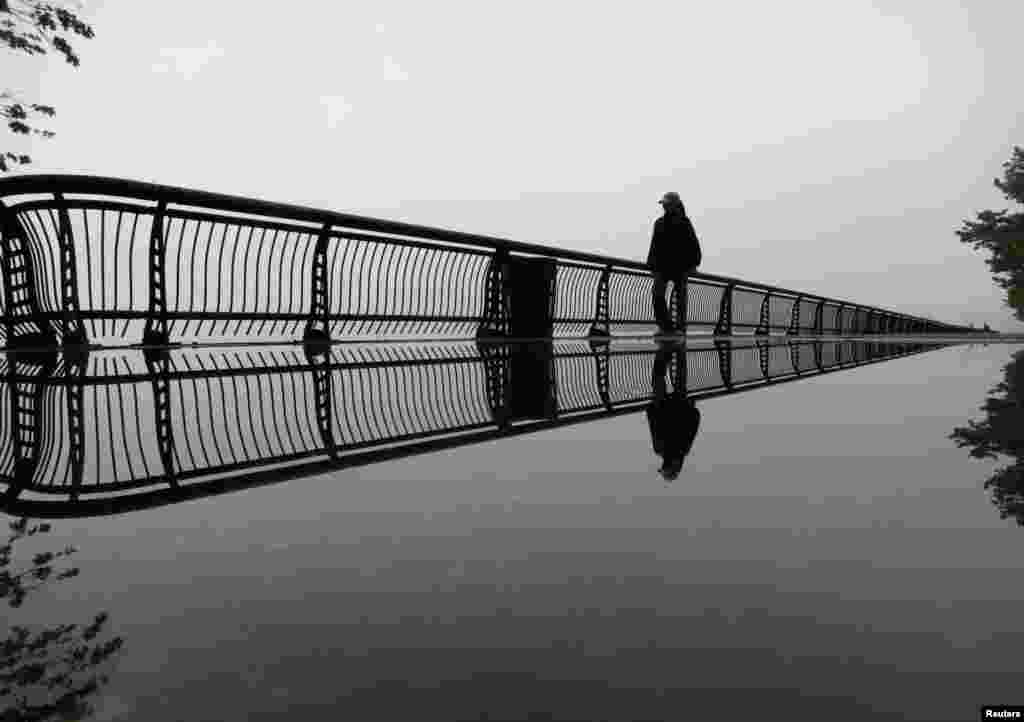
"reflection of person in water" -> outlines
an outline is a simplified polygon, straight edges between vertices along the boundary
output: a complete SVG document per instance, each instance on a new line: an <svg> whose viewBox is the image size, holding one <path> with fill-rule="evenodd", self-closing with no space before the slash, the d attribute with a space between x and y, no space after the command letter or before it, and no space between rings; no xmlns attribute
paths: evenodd
<svg viewBox="0 0 1024 722"><path fill-rule="evenodd" d="M684 384L680 382L673 384L673 390L670 394L667 389L666 375L671 357L676 354L677 364L685 364L685 352L681 346L663 345L655 356L652 377L653 398L646 410L654 452L662 457L663 462L659 472L665 480L670 481L678 477L686 457L690 452L700 424L700 414L694 403L685 394Z"/></svg>

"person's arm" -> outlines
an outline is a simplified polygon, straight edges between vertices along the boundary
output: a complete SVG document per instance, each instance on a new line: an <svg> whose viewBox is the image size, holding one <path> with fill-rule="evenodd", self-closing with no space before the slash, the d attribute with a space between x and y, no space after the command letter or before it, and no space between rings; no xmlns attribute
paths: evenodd
<svg viewBox="0 0 1024 722"><path fill-rule="evenodd" d="M653 270L657 266L658 247L660 244L661 234L661 217L654 222L649 250L647 258L647 264L649 268Z"/></svg>
<svg viewBox="0 0 1024 722"><path fill-rule="evenodd" d="M690 218L686 217L686 225L687 237L685 242L689 247L689 254L691 258L691 268L696 269L700 264L702 260L702 252L697 234Z"/></svg>

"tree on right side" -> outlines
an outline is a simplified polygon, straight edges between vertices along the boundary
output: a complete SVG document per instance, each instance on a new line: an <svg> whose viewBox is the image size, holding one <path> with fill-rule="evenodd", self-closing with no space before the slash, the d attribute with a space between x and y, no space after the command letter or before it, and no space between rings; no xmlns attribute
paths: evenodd
<svg viewBox="0 0 1024 722"><path fill-rule="evenodd" d="M969 420L967 426L956 428L950 436L959 448L969 448L971 456L977 459L1006 460L1006 464L996 469L985 485L1002 518L1015 520L1020 526L1024 526L1024 351L1018 351L1004 369L1004 380L993 388L981 409L986 415L981 421Z"/></svg>
<svg viewBox="0 0 1024 722"><path fill-rule="evenodd" d="M1007 291L1007 303L1018 320L1024 321L1024 211L1011 212L1008 208L1000 211L986 210L977 213L974 221L964 220L961 229L956 232L962 242L972 245L974 249L984 249L990 252L987 262L996 284ZM1003 164L1004 173L1002 179L994 179L994 185L1011 201L1024 207L1024 148L1015 145L1010 160Z"/></svg>

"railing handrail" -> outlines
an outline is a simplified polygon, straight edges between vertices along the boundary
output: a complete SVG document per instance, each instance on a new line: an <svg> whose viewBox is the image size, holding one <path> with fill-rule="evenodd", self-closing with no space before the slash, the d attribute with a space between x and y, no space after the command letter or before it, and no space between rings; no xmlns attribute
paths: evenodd
<svg viewBox="0 0 1024 722"><path fill-rule="evenodd" d="M525 254L566 259L602 266L611 266L648 273L649 267L640 261L509 239L320 209L299 205L267 201L245 197L113 177L71 174L25 174L0 178L0 204L5 196L44 193L79 194L100 194L114 196L129 196L137 199L188 206L200 206L230 212L272 216L310 223L336 225L369 232L422 238L456 244L505 250ZM693 279L792 298L799 296L808 301L844 306L861 310L899 316L955 329L959 327L892 310L795 290L769 284L698 271L688 276Z"/></svg>

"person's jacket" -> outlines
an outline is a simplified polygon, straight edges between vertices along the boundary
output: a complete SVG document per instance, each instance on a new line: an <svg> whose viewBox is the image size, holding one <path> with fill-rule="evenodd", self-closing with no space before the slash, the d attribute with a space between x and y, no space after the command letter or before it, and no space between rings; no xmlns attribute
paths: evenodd
<svg viewBox="0 0 1024 722"><path fill-rule="evenodd" d="M691 272L701 264L702 256L699 241L691 222L685 214L677 215L662 215L655 221L647 261L650 270L675 276Z"/></svg>

